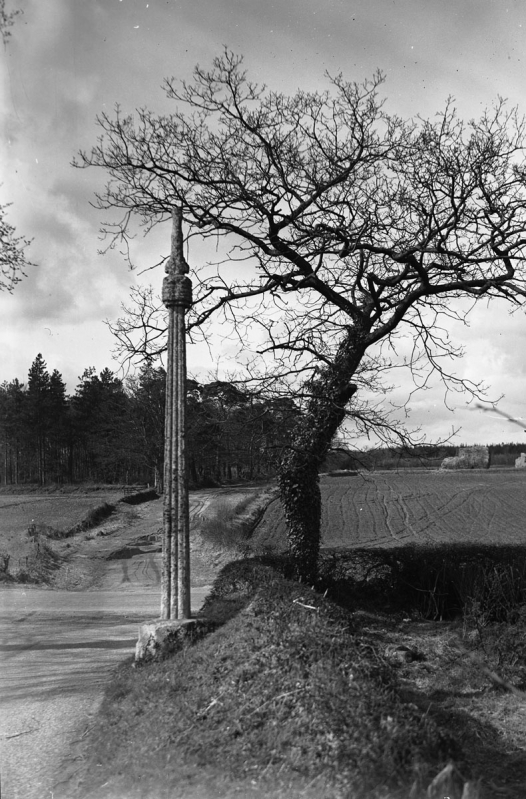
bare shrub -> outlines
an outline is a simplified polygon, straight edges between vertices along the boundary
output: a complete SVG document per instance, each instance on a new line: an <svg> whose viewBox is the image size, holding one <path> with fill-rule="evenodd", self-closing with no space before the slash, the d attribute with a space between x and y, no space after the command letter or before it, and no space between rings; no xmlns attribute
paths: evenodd
<svg viewBox="0 0 526 799"><path fill-rule="evenodd" d="M51 582L52 574L61 564L63 560L54 550L44 537L36 531L36 525L30 527L32 542L31 553L21 562L20 567L16 573L15 577L18 582L29 583L47 583Z"/></svg>
<svg viewBox="0 0 526 799"><path fill-rule="evenodd" d="M353 549L346 553L326 552L320 568L323 581L334 591L383 594L391 602L418 613L427 619L449 619L467 615L473 624L476 615L478 626L483 627L490 623L514 623L526 601L526 548L518 546L448 544L437 546L424 546L410 545L385 549Z"/></svg>

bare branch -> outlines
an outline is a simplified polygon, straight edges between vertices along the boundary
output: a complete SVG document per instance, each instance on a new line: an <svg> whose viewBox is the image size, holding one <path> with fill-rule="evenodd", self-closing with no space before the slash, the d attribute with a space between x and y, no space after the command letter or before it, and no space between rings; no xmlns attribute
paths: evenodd
<svg viewBox="0 0 526 799"><path fill-rule="evenodd" d="M206 337L212 329L239 344L238 358L248 380L296 393L303 411L291 453L284 456L280 484L287 511L292 549L313 538L319 506L316 471L349 406L357 425L365 431L401 430L382 406L362 405L358 393L384 392L383 375L397 364L396 342L404 336L414 343L403 365L412 370L416 388L426 389L431 371L438 373L449 390L466 390L478 398L485 388L457 377L448 363L463 351L443 333L459 299L500 301L523 307L526 299L526 184L524 119L500 99L478 119L466 123L459 119L451 101L432 119L403 120L388 114L378 93L384 79L380 72L361 84L328 77L328 90L284 96L249 81L240 57L225 49L208 70L196 66L192 82L165 81L167 97L177 103L171 115L157 116L145 108L125 116L117 106L114 116L100 115L101 137L89 153L81 153L77 166L102 168L109 180L95 201L99 208L118 215L101 229L109 247L121 246L129 259L129 242L139 226L146 233L171 218L173 207L182 207L188 242L197 237L210 245L211 258L194 275L195 300L187 322L192 337ZM122 357L152 357L164 348L164 323L151 291L135 293L136 303L114 327ZM316 543L303 563L305 579L315 574ZM383 347L394 356L376 364L373 356Z"/></svg>

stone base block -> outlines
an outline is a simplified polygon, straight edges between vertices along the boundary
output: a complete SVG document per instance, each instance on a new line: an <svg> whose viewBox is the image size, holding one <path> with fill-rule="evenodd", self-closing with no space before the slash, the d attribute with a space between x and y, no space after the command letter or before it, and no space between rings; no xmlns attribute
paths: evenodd
<svg viewBox="0 0 526 799"><path fill-rule="evenodd" d="M192 642L203 637L213 629L215 625L203 618L168 620L156 619L142 623L139 628L139 635L135 652L135 663L142 663L161 659L166 656L181 649L184 643Z"/></svg>

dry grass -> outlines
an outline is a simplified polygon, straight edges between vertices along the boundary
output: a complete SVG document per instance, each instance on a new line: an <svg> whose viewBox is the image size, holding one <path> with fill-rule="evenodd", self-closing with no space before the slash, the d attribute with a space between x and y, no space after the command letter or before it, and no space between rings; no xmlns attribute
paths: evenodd
<svg viewBox="0 0 526 799"><path fill-rule="evenodd" d="M19 566L13 576L15 581L19 583L32 583L37 584L48 583L52 580L53 574L60 566L63 562L63 558L58 554L50 544L39 535L35 535L32 539L30 551L24 560L19 560Z"/></svg>
<svg viewBox="0 0 526 799"><path fill-rule="evenodd" d="M98 525L102 521L110 516L115 511L115 504L104 502L89 509L83 519L63 534L56 537L68 537L92 528Z"/></svg>
<svg viewBox="0 0 526 799"><path fill-rule="evenodd" d="M247 560L229 564L219 577L202 613L220 625L216 632L164 662L133 670L129 663L122 666L108 690L102 712L91 734L91 753L86 765L83 797L187 797L260 796L281 798L366 797L406 797L414 783L423 788L449 758L460 754L450 735L426 713L401 699L394 670L369 639L350 622L349 614L315 591L284 579L277 569L260 561Z"/></svg>
<svg viewBox="0 0 526 799"><path fill-rule="evenodd" d="M251 491L243 496L232 495L233 497L227 494L220 497L207 508L203 514L197 521L197 525L204 538L211 543L219 547L229 549L242 549L246 547L247 541L275 495L275 490L267 488L257 491Z"/></svg>

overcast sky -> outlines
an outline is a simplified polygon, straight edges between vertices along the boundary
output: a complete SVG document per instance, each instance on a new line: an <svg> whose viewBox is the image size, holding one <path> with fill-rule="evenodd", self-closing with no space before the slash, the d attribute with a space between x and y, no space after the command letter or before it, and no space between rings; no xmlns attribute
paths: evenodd
<svg viewBox="0 0 526 799"><path fill-rule="evenodd" d="M119 368L111 359L112 337L102 320L115 320L135 281L148 280L160 290L162 272L151 272L141 278L129 272L120 254L99 255L98 227L103 217L89 205L105 178L98 170L78 171L70 163L80 148L89 149L97 138L96 114L120 104L125 112L145 105L155 111L169 110L161 86L164 77L189 78L194 64L208 65L224 46L244 55L251 77L283 92L324 87L324 71L361 82L378 68L386 73L387 110L406 116L432 116L452 94L461 117L476 117L501 94L526 112L524 81L526 65L526 4L520 0L235 0L12 0L24 13L17 20L10 43L0 51L2 127L0 202L12 202L8 217L19 233L34 239L28 254L37 265L11 295L0 292L0 380L25 379L32 360L41 351L50 369L58 368L72 393L78 377L87 366ZM489 384L489 398L505 395L498 407L515 417L526 416L526 316L521 311L510 317L505 306L478 307L469 330L459 325L453 329L454 342L466 346L466 357L455 366L459 375ZM456 443L526 441L522 428L467 406L467 396L450 397L451 412L443 405L443 392L438 386L414 398L410 423L424 426L430 437L442 437L460 426ZM164 253L159 238L137 244L136 258L144 269L168 253L169 229ZM197 374L210 367L203 352L190 352L190 369ZM399 399L407 389L405 381L396 395Z"/></svg>

